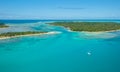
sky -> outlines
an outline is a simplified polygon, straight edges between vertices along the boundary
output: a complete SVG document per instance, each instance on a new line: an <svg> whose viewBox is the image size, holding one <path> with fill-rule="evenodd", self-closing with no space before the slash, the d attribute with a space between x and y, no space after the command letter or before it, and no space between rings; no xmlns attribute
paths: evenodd
<svg viewBox="0 0 120 72"><path fill-rule="evenodd" d="M0 0L0 19L120 19L120 0Z"/></svg>

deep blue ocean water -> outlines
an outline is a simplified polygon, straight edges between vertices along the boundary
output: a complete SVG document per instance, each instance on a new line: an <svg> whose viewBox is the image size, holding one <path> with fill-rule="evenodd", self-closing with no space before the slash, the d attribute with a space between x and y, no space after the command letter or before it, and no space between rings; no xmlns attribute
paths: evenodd
<svg viewBox="0 0 120 72"><path fill-rule="evenodd" d="M42 31L55 31L62 32L59 34L43 35L14 38L2 40L0 40L0 72L120 72L120 32L114 32L98 34L87 34L80 32L70 32L66 29L62 27L54 26L52 26L48 24L45 23L49 22L58 21L58 20L13 20L1 20L1 22L4 22L10 25L12 27L7 31L19 31L23 30ZM120 20L102 20L99 22L103 21L104 22L108 21L113 22L120 22ZM80 20L83 21L96 21L98 22L100 20ZM0 30L1 31L5 31L6 33L6 30ZM61 20L64 21L66 20Z"/></svg>

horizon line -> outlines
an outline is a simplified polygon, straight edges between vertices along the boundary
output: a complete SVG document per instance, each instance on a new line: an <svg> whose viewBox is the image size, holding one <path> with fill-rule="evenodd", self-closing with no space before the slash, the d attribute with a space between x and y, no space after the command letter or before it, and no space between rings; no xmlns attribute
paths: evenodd
<svg viewBox="0 0 120 72"><path fill-rule="evenodd" d="M114 19L108 18L110 19L106 18L102 18L104 19L0 19L1 20L120 20L120 18L116 19Z"/></svg>

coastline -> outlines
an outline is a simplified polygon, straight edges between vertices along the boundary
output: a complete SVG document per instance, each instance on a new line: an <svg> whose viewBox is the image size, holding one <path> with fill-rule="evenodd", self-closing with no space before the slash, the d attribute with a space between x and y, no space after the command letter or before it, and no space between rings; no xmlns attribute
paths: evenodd
<svg viewBox="0 0 120 72"><path fill-rule="evenodd" d="M32 34L20 35L13 36L9 37L0 37L0 40L7 39L20 37L29 36L34 36L39 35L52 34L58 34L62 32L53 31L52 32L42 33Z"/></svg>
<svg viewBox="0 0 120 72"><path fill-rule="evenodd" d="M120 31L120 29L116 30L104 31L92 31L94 32L90 31L75 31L71 30L68 26L67 31L72 32L78 32L91 33L96 33L94 34L102 33L115 32Z"/></svg>
<svg viewBox="0 0 120 72"><path fill-rule="evenodd" d="M66 28L68 32L86 32L95 33L108 32L113 32L120 31L120 23L112 22L53 22L55 23L51 23L51 25L56 26L58 26Z"/></svg>
<svg viewBox="0 0 120 72"><path fill-rule="evenodd" d="M120 29L116 30L104 31L73 31L70 27L58 26L61 27L66 28L68 32L80 32L89 33L93 33L97 34L102 33L115 32L120 31ZM56 25L51 25L54 26Z"/></svg>

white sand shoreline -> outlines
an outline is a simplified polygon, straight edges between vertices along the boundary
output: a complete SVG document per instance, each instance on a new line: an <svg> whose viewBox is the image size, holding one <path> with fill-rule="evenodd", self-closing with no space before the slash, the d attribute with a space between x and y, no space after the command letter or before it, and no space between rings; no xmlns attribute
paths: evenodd
<svg viewBox="0 0 120 72"><path fill-rule="evenodd" d="M23 35L19 35L8 37L0 37L0 40L7 39L20 37L27 36L34 36L38 35L51 34L58 34L62 32L53 31L53 32L42 33L32 34Z"/></svg>
<svg viewBox="0 0 120 72"><path fill-rule="evenodd" d="M120 29L116 30L104 31L92 31L94 32L86 31L74 31L69 28L66 29L70 32L81 32L88 33L92 33L97 34L102 33L115 32L120 31Z"/></svg>

